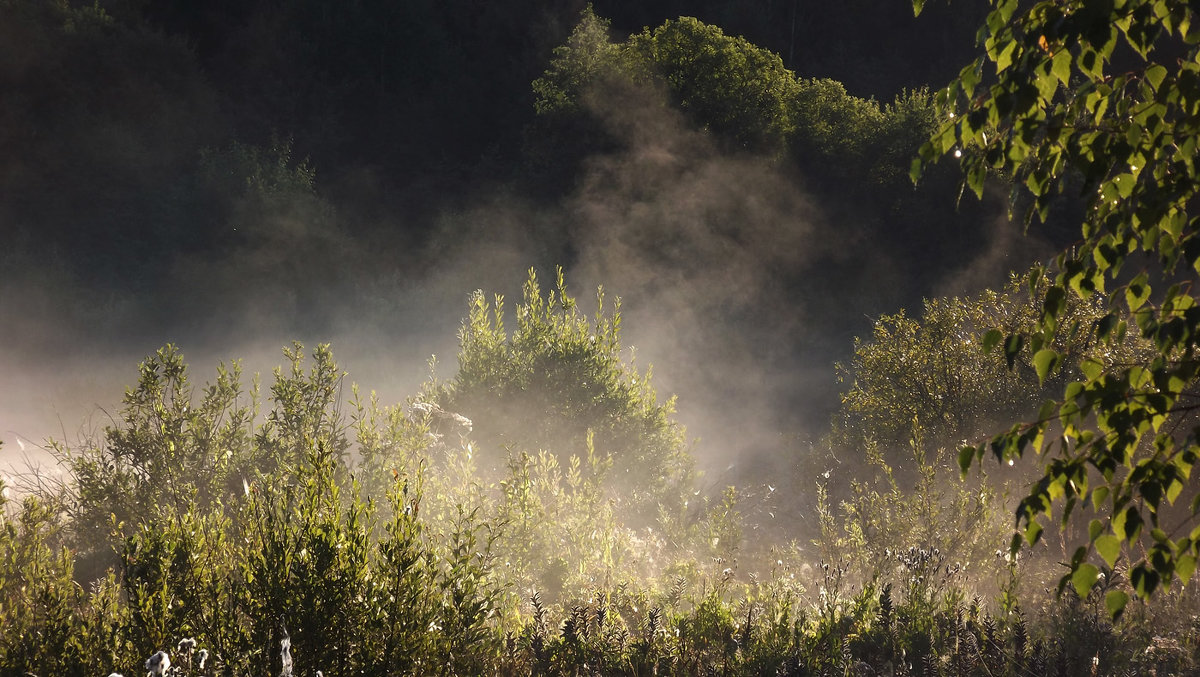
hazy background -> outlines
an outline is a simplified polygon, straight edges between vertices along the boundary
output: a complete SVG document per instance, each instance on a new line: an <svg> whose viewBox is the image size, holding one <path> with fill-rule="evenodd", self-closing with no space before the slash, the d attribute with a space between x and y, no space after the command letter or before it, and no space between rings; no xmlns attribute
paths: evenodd
<svg viewBox="0 0 1200 677"><path fill-rule="evenodd" d="M289 341L329 342L350 379L392 404L415 392L436 353L441 377L454 375L456 336L471 290L502 293L515 305L528 267L549 280L558 264L587 311L597 285L623 300L626 345L636 346L637 365L653 364L659 395L674 394L702 465L717 473L774 472L823 428L838 399L833 367L876 317L932 295L965 293L1000 281L1044 251L1003 219L999 206L966 200L956 213L951 182L929 188L936 216L867 217L855 207L852 190L814 168L729 150L648 90L593 97L589 111L614 142L588 152L553 178L530 169L526 154L536 130L530 86L575 22L584 3L362 2L350 6L313 0L279 8L265 2L100 2L103 11L22 0L0 11L0 193L0 464L19 463L48 437L71 439L103 429L142 358L169 341L181 346L200 385L222 360L242 359L246 371L268 374ZM946 83L972 52L969 38L986 2L937 6L915 21L907 3L759 2L596 2L596 13L612 19L615 39L682 14L693 15L777 52L799 76L837 78L853 95L888 101L907 88ZM919 239L906 234L936 220L938 230Z"/></svg>

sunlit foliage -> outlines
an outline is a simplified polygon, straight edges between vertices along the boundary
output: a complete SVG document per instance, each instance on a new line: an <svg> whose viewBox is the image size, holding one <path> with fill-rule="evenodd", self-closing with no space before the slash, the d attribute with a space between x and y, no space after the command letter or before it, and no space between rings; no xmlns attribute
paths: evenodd
<svg viewBox="0 0 1200 677"><path fill-rule="evenodd" d="M490 304L480 292L471 297L470 312L460 333L459 372L435 394L443 409L463 414L474 423L474 437L496 457L504 450L535 452L546 450L587 460L581 471L594 475L603 465L616 484L628 490L636 503L652 503L687 479L690 469L682 428L673 421L674 399L659 404L648 371L641 373L622 358L620 341L621 319L619 299L607 310L603 293L598 294L595 318L585 317L568 291L560 268L554 287L545 294L532 270L523 288L523 301L515 308L516 326L511 334L506 331L503 298L496 297Z"/></svg>
<svg viewBox="0 0 1200 677"><path fill-rule="evenodd" d="M1056 347L1071 296L1087 299L1110 290L1109 311L1091 327L1096 342L1110 346L1134 332L1154 343L1154 354L1111 372L1086 355L1078 364L1082 372L1037 418L964 451L964 465L989 453L1006 460L1032 449L1048 458L1043 476L1019 506L1027 543L1039 542L1043 521L1056 505L1089 521L1089 542L1075 550L1060 588L1070 584L1083 596L1128 562L1132 589L1143 599L1175 580L1189 581L1200 553L1200 494L1189 490L1198 449L1196 426L1184 416L1194 408L1200 317L1192 284L1200 265L1196 195L1200 187L1195 161L1200 107L1200 26L1195 4L1172 0L1134 0L1104 4L1075 1L1024 5L1014 0L996 0L978 39L983 51L937 99L948 115L914 164L914 177L927 164L948 153L961 154L966 186L982 196L989 172L1012 178L1014 205L1045 222L1054 203L1079 194L1086 205L1080 224L1081 244L1059 255L1035 329L1009 334L1004 347L1009 360L1026 348L1042 376L1070 357ZM1121 613L1128 599L1125 591L1113 590L1106 595L1110 612ZM1039 268L1029 277L1035 284L1044 273Z"/></svg>
<svg viewBox="0 0 1200 677"><path fill-rule="evenodd" d="M873 441L888 450L908 446L914 428L936 445L953 446L1015 416L1028 415L1060 389L1069 378L1082 374L1072 366L1084 358L1109 371L1149 355L1150 343L1130 334L1122 341L1097 346L1092 340L1091 328L1109 312L1100 298L1069 299L1061 319L1064 329L1055 336L1054 348L1066 357L1063 368L1050 372L1047 365L1035 364L1028 353L1014 354L1012 364L979 340L986 331L994 330L1011 335L1031 326L1040 316L1048 286L1044 281L1030 292L1016 275L1002 291L986 290L972 297L953 297L927 300L920 317L909 317L903 312L876 319L870 338L856 340L853 359L838 367L840 380L848 386L835 421L835 438L840 445L863 445ZM989 341L997 342L1001 334L989 334Z"/></svg>
<svg viewBox="0 0 1200 677"><path fill-rule="evenodd" d="M831 80L798 78L776 54L689 16L671 20L654 29L646 29L622 43L613 42L607 24L588 7L566 43L556 49L546 73L533 83L538 113L544 116L580 115L598 104L588 97L631 96L632 85L658 87L667 93L670 102L699 126L738 148L781 157L789 147L806 163L819 159L841 165L853 160L866 161L862 151L900 110L920 101L929 113L928 97L908 95L898 98L898 109L849 95L841 84ZM913 144L904 151L910 153L919 145L920 131L932 125L931 115L907 119L919 127L904 136L889 135L889 143L906 138Z"/></svg>
<svg viewBox="0 0 1200 677"><path fill-rule="evenodd" d="M735 486L710 494L694 487L681 431L644 376L621 358L619 312L600 303L595 319L581 315L560 276L548 294L530 276L512 335L505 332L502 305L474 295L463 329L460 372L448 382L433 379L406 403L387 408L351 389L349 416L342 416L343 378L328 346L287 348L267 395L243 392L236 364L203 389L192 387L181 354L170 346L147 358L118 418L99 440L59 448L70 476L62 494L43 490L14 506L0 490L0 673L135 673L149 656L184 675L219 674L627 674L841 674L892 669L897 674L1039 674L1056 661L1070 660L1087 669L1098 655L1111 670L1187 669L1195 633L1178 629L1151 654L1136 649L1165 628L1179 629L1188 591L1170 597L1172 612L1120 627L1096 619L1097 596L1059 601L1026 620L1019 561L999 555L1006 535L995 488L954 484L943 455L911 421L875 421L881 429L909 431L911 486L871 440L863 442L876 472L833 494L820 486L813 556L803 544L755 544ZM880 366L868 359L855 365L860 374ZM509 448L493 447L504 430ZM922 321L940 317L931 305Z"/></svg>

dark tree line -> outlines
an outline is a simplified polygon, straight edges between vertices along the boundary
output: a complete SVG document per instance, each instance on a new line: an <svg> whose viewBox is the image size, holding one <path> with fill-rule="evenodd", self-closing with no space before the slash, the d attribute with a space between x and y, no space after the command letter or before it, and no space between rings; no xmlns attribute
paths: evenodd
<svg viewBox="0 0 1200 677"><path fill-rule="evenodd" d="M266 300L301 333L351 291L357 297L396 293L383 282L361 290L361 279L416 275L439 264L436 237L446 236L444 214L493 191L514 194L524 203L556 210L579 186L584 159L622 150L584 115L545 115L533 87L579 22L585 3L345 2L184 2L3 0L0 4L0 76L9 95L0 100L0 137L6 150L0 173L0 261L15 280L65 279L71 291L84 286L96 295L78 304L79 324L167 322L210 316L247 291L267 289ZM595 3L595 15L611 20L610 42L649 48L684 25L695 33L644 64L678 86L666 105L678 109L723 152L761 155L819 206L824 240L837 242L838 256L821 255L807 268L769 271L794 302L778 313L828 318L812 335L776 348L789 353L841 354L871 316L940 292L940 280L987 250L995 205L955 204L956 169L940 167L915 191L905 173L929 125L932 109L919 88L948 81L969 50L970 5L940 8L917 24L906 6L763 1L751 3ZM737 113L739 91L706 76L707 64L685 77L689 51L730 43L751 57L744 79L775 78L790 94L774 109ZM571 267L579 249L570 236L530 222L528 239L541 242L526 265ZM726 314L756 320L753 302ZM855 312L840 311L847 297ZM12 286L9 300L25 296Z"/></svg>
<svg viewBox="0 0 1200 677"><path fill-rule="evenodd" d="M79 245L86 252L106 242L133 240L138 250L205 235L191 223L175 228L136 226L136 222L180 222L193 207L174 200L200 149L240 142L268 148L276 138L293 139L294 153L321 170L321 187L331 198L371 209L374 201L416 213L483 181L509 178L523 148L523 131L534 117L531 83L545 68L552 48L567 38L584 4L578 0L548 6L543 3L389 2L155 2L124 0L86 3L9 0L0 5L5 40L0 65L7 92L4 103L7 166L3 176L7 228L41 237L49 220L76 238L85 232L105 234ZM618 37L681 15L692 15L779 54L787 67L804 76L831 77L846 83L851 93L888 100L903 89L944 82L954 75L947 65L962 61L971 45L945 39L960 22L978 23L961 11L927 19L910 34L895 28L913 21L907 7L769 0L750 5L721 2L597 3L596 13L611 18ZM368 169L375 183L360 180Z"/></svg>

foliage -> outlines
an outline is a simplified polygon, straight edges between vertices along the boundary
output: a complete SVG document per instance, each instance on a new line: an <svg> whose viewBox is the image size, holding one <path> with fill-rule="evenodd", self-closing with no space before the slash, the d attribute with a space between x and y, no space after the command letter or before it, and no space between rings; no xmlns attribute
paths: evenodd
<svg viewBox="0 0 1200 677"><path fill-rule="evenodd" d="M672 419L674 400L658 403L648 370L644 375L621 359L619 299L608 312L602 289L598 293L596 315L590 320L580 312L559 270L554 288L544 295L532 269L523 289L523 301L516 309L516 330L510 335L505 328L503 297L488 303L481 292L474 294L460 337L459 370L453 379L432 393L443 410L461 414L471 421L474 438L495 458L501 451L554 451L562 461L572 455L589 462L577 470L592 476L604 469L623 490L633 510L655 509L687 480L691 469L682 430Z"/></svg>
<svg viewBox="0 0 1200 677"><path fill-rule="evenodd" d="M879 476L872 478L870 472L860 473L839 506L832 505L826 482L819 484L817 510L821 531L816 543L821 549L821 559L827 562L845 562L856 579L864 581L893 578L912 605L935 604L942 596L968 587L967 568L971 569L969 582L990 592L1008 573L1008 560L992 556L1008 542L1011 530L1000 517L1004 503L995 482L974 486L956 482L944 451L927 452L918 428L911 443L907 483L875 450L868 449L869 468Z"/></svg>
<svg viewBox="0 0 1200 677"><path fill-rule="evenodd" d="M876 101L850 96L841 82L825 79L799 80L793 94L794 100L792 107L795 118L795 136L792 141L794 153L802 160L820 158L826 160L840 159L842 163L852 166L871 162L865 156L870 140L890 116ZM919 101L910 98L898 100Z"/></svg>
<svg viewBox="0 0 1200 677"><path fill-rule="evenodd" d="M295 162L292 158L292 140L276 141L268 150L235 142L227 148L218 150L208 149L201 152L199 173L201 178L214 192L228 196L257 195L261 200L273 197L294 197L315 193L316 171L307 161Z"/></svg>
<svg viewBox="0 0 1200 677"><path fill-rule="evenodd" d="M718 135L728 138L741 147L767 152L783 148L796 127L791 108L798 86L794 75L785 68L779 56L752 44L743 38L727 36L718 28L690 17L682 17L663 24L652 32L648 29L630 38L627 48L637 60L652 68L663 80L675 103L684 113Z"/></svg>
<svg viewBox="0 0 1200 677"><path fill-rule="evenodd" d="M689 16L667 21L653 30L647 28L619 44L612 41L607 20L599 19L589 5L565 44L556 48L546 72L533 83L536 111L543 116L561 117L586 113L591 96L618 96L620 83L625 82L625 96L634 85L656 85L666 92L670 102L698 126L738 148L780 157L791 147L805 167L831 163L840 168L875 164L867 151L872 144L907 142L906 155L919 145L923 130L932 129L932 109L926 96L903 95L894 106L881 107L876 101L850 96L843 85L833 80L797 78L776 54ZM915 105L925 113L914 117L909 114ZM882 130L906 133L881 135ZM893 123L904 117L903 128Z"/></svg>
<svg viewBox="0 0 1200 677"><path fill-rule="evenodd" d="M417 515L421 501L419 486L399 479L389 494L393 514L380 531L373 502L354 495L346 499L336 478L336 457L315 447L299 465L286 464L271 475L261 475L226 509L160 505L158 519L118 541L120 564L87 593L71 580L71 551L53 549L53 521L33 498L27 501L18 523L6 521L3 554L12 567L1 584L6 639L0 646L0 662L5 673L34 669L60 674L112 672L136 656L171 648L178 637L194 637L223 674L268 674L275 648L284 637L296 643L298 664L339 675L357 671L420 674L435 666L447 666L454 674L475 674L489 663L489 617L495 588L487 576L486 544L475 543L470 515L441 544L423 539Z"/></svg>
<svg viewBox="0 0 1200 677"><path fill-rule="evenodd" d="M1003 291L985 290L972 297L954 297L926 300L920 318L909 318L903 311L876 319L869 342L857 339L850 363L837 365L840 381L848 385L834 423L833 445L863 447L874 442L885 451L908 447L915 427L932 445L955 445L1006 419L1029 414L1036 403L1050 397L1067 379L1081 375L1072 365L1085 358L1110 370L1147 356L1150 344L1134 335L1102 347L1092 343L1089 329L1109 312L1100 299L1068 299L1061 322L1072 329L1057 333L1052 347L1064 356L1063 367L1053 373L1034 363L1028 352L1013 356L1012 364L980 343L979 336L992 328L1011 335L1031 326L1040 315L1048 285L1044 282L1030 293L1019 276L1012 276Z"/></svg>
<svg viewBox="0 0 1200 677"><path fill-rule="evenodd" d="M259 472L270 472L282 462L297 462L315 440L325 445L332 453L343 455L349 446L337 410L341 376L327 346L319 346L313 353L314 364L308 374L303 373L304 350L297 343L284 352L291 365L288 375L277 369L272 390L273 405L263 425L254 424L259 411L257 386L247 395L242 389L240 364L218 367L216 381L197 392L190 383L182 354L170 344L142 363L137 387L126 391L119 424L106 428L100 440L85 440L77 449L56 441L52 446L72 480L67 496L76 546L88 550L106 541L113 529L125 535L140 525L156 523L156 511L166 505L180 512L193 503L204 510L239 492L244 480Z"/></svg>
<svg viewBox="0 0 1200 677"><path fill-rule="evenodd" d="M1200 553L1200 492L1187 491L1199 448L1196 430L1185 414L1192 410L1198 364L1195 358L1200 320L1190 276L1200 267L1195 196L1200 188L1194 160L1200 122L1200 25L1194 4L1173 0L1126 0L1112 3L1046 2L1026 7L1014 0L996 0L978 39L984 50L937 99L950 115L922 150L913 172L950 151L961 154L966 185L980 196L989 171L1012 177L1015 202L1026 204L1025 217L1047 220L1051 206L1065 196L1082 195L1081 245L1059 255L1035 330L1010 335L1004 346L1009 359L1027 345L1034 363L1053 367L1067 358L1053 342L1068 327L1064 321L1069 296L1088 298L1111 289L1109 312L1091 328L1100 345L1114 345L1131 331L1153 342L1154 355L1110 372L1086 356L1079 364L1084 375L1066 385L1061 399L1043 409L1036 422L1016 426L964 453L964 462L991 452L1002 460L1020 456L1030 447L1047 458L1044 476L1021 503L1018 513L1028 543L1039 541L1043 519L1059 503L1064 517L1093 510L1088 543L1076 549L1059 589L1070 583L1083 595L1127 557L1132 590L1143 599L1175 580L1189 581ZM1128 594L1112 589L1106 602L1114 615L1123 611ZM1043 272L1036 269L1029 279L1036 284Z"/></svg>
<svg viewBox="0 0 1200 677"><path fill-rule="evenodd" d="M70 448L59 442L52 445L73 481L70 492L73 529L80 545L103 543L114 526L122 528L149 521L157 506L168 505L180 508L192 502L206 507L231 492L243 473L253 470L254 460L249 452L249 427L255 412L255 392L244 402L238 363L218 368L216 381L197 394L189 381L182 355L170 344L142 363L137 387L126 391L119 424L105 429L102 441L85 440L82 448Z"/></svg>
<svg viewBox="0 0 1200 677"><path fill-rule="evenodd" d="M293 157L293 140L272 138L269 146L261 147L235 142L220 148L205 148L200 151L193 183L198 202L207 213L211 228L223 234L220 242L211 243L214 249L223 253L235 246L286 247L298 254L306 238L329 239L336 228L336 216L332 206L318 195L315 169L307 159L299 160ZM333 242L326 242L322 246L327 247Z"/></svg>
<svg viewBox="0 0 1200 677"><path fill-rule="evenodd" d="M559 114L577 111L588 89L599 79L610 75L621 66L621 49L611 41L609 22L597 16L589 4L581 14L578 22L564 44L555 47L545 73L533 81L532 86L535 96L535 111L541 115Z"/></svg>
<svg viewBox="0 0 1200 677"><path fill-rule="evenodd" d="M932 95L919 86L884 101L852 94L842 83L826 78L799 77L777 54L693 17L672 19L622 40L611 35L607 22L586 9L571 36L556 49L543 75L532 83L537 114L526 136L526 156L537 177L536 188L561 196L595 177L596 160L643 158L647 147L671 142L670 161L698 166L752 163L789 184L798 179L804 195L819 196L819 211L797 213L794 218L814 229L814 242L828 237L839 242L873 243L862 249L869 268L896 285L878 284L876 276L863 276L864 256L846 257L844 248L811 248L801 270L782 271L772 279L801 303L786 311L841 317L840 301L855 294L854 286L880 310L911 302L933 291L945 272L983 254L996 232L985 210L972 204L956 210L957 173L948 168L936 172L915 192L907 178L912 156L938 124ZM845 324L831 332L852 330Z"/></svg>
<svg viewBox="0 0 1200 677"><path fill-rule="evenodd" d="M334 457L315 449L304 465L252 484L232 519L192 508L126 540L120 569L86 591L70 579L69 562L46 546L46 530L26 530L26 525L48 522L32 501L14 523L6 512L0 533L0 553L22 566L0 568L0 618L11 631L0 637L0 668L6 673L103 674L117 669L132 674L145 657L164 649L181 674L278 674L285 639L297 674L452 674L690 674L714 669L726 674L840 674L889 669L898 674L1045 674L1069 656L1073 662L1059 674L1118 674L1117 665L1178 669L1190 665L1195 633L1175 639L1156 635L1146 655L1105 650L1101 671L1093 673L1090 657L1069 642L1045 641L1019 616L991 616L978 602L964 603L962 589L884 585L850 588L838 567L820 567L820 603L809 604L786 565L748 582L731 573L690 582L680 579L663 592L637 592L625 586L601 589L568 605L558 620L533 596L531 615L518 621L504 639L469 610L488 608L488 590L471 585L490 559L467 534L453 535L439 547L423 540L420 485L397 481L390 524L380 535L372 505L355 496L344 504L329 467ZM1082 625L1061 626L1056 636L1077 639ZM909 567L898 573L903 579L931 571ZM1121 637L1102 628L1097 640Z"/></svg>
<svg viewBox="0 0 1200 677"><path fill-rule="evenodd" d="M35 670L56 674L70 674L80 672L102 673L110 660L131 648L120 631L128 617L115 580L110 576L95 580L90 595L73 580L73 554L65 545L61 515L52 503L30 495L15 511L0 497L0 627L4 628L4 640L0 642L0 670L7 674L20 674Z"/></svg>
<svg viewBox="0 0 1200 677"><path fill-rule="evenodd" d="M556 48L545 74L533 82L536 111L541 115L577 114L584 111L591 97L622 82L663 85L675 105L699 125L739 146L758 151L776 152L785 147L788 136L793 132L790 107L798 83L777 55L755 46L744 39L725 35L720 29L689 17L669 21L652 31L647 29L622 43L611 42L608 22L596 16L589 4L566 43Z"/></svg>
<svg viewBox="0 0 1200 677"><path fill-rule="evenodd" d="M317 347L307 370L300 345L290 347L260 414L257 394L244 401L237 368L219 370L215 386L191 388L180 353L169 346L145 361L120 417L99 442L64 457L75 473L68 495L29 496L15 508L0 485L0 628L0 674L132 674L148 657L169 655L175 674L584 674L861 674L1043 674L1054 664L1062 674L1094 674L1085 646L1105 661L1099 675L1137 668L1177 669L1194 664L1200 636L1188 627L1186 596L1176 600L1173 613L1100 624L1094 612L1100 596L1023 617L1012 587L1004 589L994 616L983 601L965 601L992 577L1017 577L1017 564L992 555L998 533L992 489L949 483L939 457L926 458L919 429L912 429L918 481L907 489L880 455L872 456L883 482L858 481L839 503L822 502L821 564L798 546L763 548L743 516L745 491L732 487L712 497L681 484L650 527L628 509L631 491L611 479L622 458L602 451L599 436L622 428L611 418L653 413L667 423L633 428L628 439L651 445L678 433L646 379L619 360L619 312L580 316L561 279L547 298L531 278L518 317L519 334L505 335L499 305L476 302L464 328L464 374L448 383L433 381L404 406L385 407L354 392L348 425L340 417L342 376L327 345ZM477 462L477 426L452 408L455 384L489 382L503 388L528 382L531 361L562 391L539 402L573 404L528 415L527 430L540 434L581 413L578 378L608 378L578 450L558 440L509 452L501 469ZM115 552L109 569L75 567L88 552ZM107 500L123 513L87 531L96 542L80 542L85 520L100 521ZM122 503L125 487L147 492L146 504ZM1100 649L1121 634L1129 638L1116 648Z"/></svg>

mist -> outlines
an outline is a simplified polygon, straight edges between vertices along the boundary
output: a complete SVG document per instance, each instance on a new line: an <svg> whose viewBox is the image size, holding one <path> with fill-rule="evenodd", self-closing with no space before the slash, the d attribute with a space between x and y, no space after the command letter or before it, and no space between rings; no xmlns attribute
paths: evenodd
<svg viewBox="0 0 1200 677"><path fill-rule="evenodd" d="M962 293L1000 282L1031 248L1000 218L993 219L979 258L948 265L928 280L908 280L898 254L871 246L869 229L825 208L827 202L786 162L726 147L669 106L664 92L647 87L595 91L586 97L588 109L616 143L585 158L572 188L552 202L525 195L517 182L491 181L424 214L387 214L364 229L356 205L335 205L321 194L320 172L314 191L279 189L264 201L236 195L221 198L231 244L210 250L168 252L157 278L107 287L75 272L70 261L39 260L36 244L13 250L3 271L0 312L5 318L0 409L4 464L47 463L37 448L51 438L70 444L111 424L125 387L136 383L138 361L169 342L185 351L195 386L211 378L217 363L240 359L247 374L260 373L265 385L289 342L329 342L349 381L393 404L416 392L435 356L440 378L454 376L457 332L473 289L517 299L528 268L551 280L555 265L565 266L568 285L579 299L591 300L598 285L622 301L625 343L639 368L652 366L659 396L678 395L678 419L686 428L699 464L714 484L776 477L791 466L804 443L821 437L838 398L832 363L849 355L852 336L869 328L871 319L933 291Z"/></svg>
<svg viewBox="0 0 1200 677"><path fill-rule="evenodd" d="M435 360L438 378L453 377L459 327L474 289L516 300L529 268L546 280L562 265L573 294L588 304L599 286L622 301L626 354L641 370L651 366L660 399L673 395L699 464L714 485L773 477L793 466L796 454L825 434L839 395L833 367L880 314L918 305L925 296L975 291L1026 265L1031 246L993 203L968 204L956 215L945 188L958 180L951 168L912 195L903 177L897 205L874 205L864 164L807 151L761 153L729 142L687 114L661 85L601 78L580 99L582 114L605 138L548 176L529 169L531 143L542 132L529 89L578 19L581 5L496 18L495 30L450 23L415 42L370 52L301 9L279 15L257 6L192 16L168 7L138 11L116 4L107 10L44 8L9 22L0 75L26 96L10 106L5 138L16 152L1 160L0 230L7 246L0 252L0 465L45 464L48 438L70 445L110 425L141 360L169 342L182 348L195 386L210 380L218 363L238 360L268 386L284 345L329 342L347 378L389 405L415 393ZM863 94L881 78L876 66L833 58L834 67L805 75L837 75ZM918 85L938 62L923 59L921 71L898 67L881 97ZM440 26L458 15L395 8L379 11L402 26L415 17ZM288 24L329 40L291 45L277 29ZM378 18L363 10L345 21L375 29ZM823 62L814 41L801 50L818 70ZM767 44L795 39L761 25ZM923 54L931 45L914 33L912 50ZM495 111L466 110L493 101Z"/></svg>

